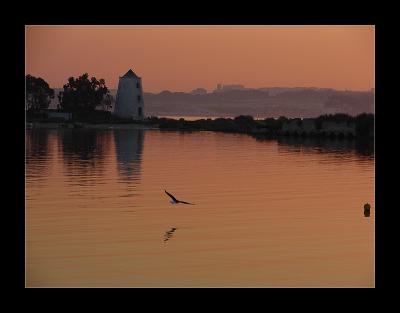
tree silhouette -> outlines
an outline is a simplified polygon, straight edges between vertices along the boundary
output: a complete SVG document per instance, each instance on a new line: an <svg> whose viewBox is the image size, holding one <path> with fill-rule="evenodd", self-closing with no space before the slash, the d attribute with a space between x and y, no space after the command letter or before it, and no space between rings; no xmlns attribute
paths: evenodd
<svg viewBox="0 0 400 313"><path fill-rule="evenodd" d="M367 113L363 113L356 116L355 121L355 128L356 136L366 138L373 137L374 129L374 114Z"/></svg>
<svg viewBox="0 0 400 313"><path fill-rule="evenodd" d="M256 123L253 117L249 115L239 115L234 118L234 122L236 126L236 127L239 131L240 132L247 132L251 131L252 128L256 126Z"/></svg>
<svg viewBox="0 0 400 313"><path fill-rule="evenodd" d="M28 74L26 77L26 100L27 110L33 110L47 109L51 101L50 99L54 98L54 89L50 88L48 83L43 79L39 77L35 77Z"/></svg>
<svg viewBox="0 0 400 313"><path fill-rule="evenodd" d="M60 107L65 110L75 112L87 112L94 111L97 106L103 104L103 101L108 101L109 99L109 92L104 79L97 80L94 76L89 79L88 73L86 73L77 78L71 77L68 79L68 83L63 86L63 91L59 93L58 97L60 102ZM109 101L110 104L111 106L111 101Z"/></svg>
<svg viewBox="0 0 400 313"><path fill-rule="evenodd" d="M352 122L354 121L354 117L344 113L336 113L334 114L328 114L320 115L320 116L316 118L315 122L316 128L320 130L322 127L322 123L325 122L345 123L348 125Z"/></svg>

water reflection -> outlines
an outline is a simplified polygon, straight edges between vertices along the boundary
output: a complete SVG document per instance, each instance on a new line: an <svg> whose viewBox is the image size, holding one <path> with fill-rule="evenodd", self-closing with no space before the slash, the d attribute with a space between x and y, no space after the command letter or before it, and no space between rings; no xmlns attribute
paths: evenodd
<svg viewBox="0 0 400 313"><path fill-rule="evenodd" d="M129 181L134 180L139 178L140 174L140 165L142 156L144 139L144 130L125 130L114 130L114 137L118 172L121 178L125 181Z"/></svg>
<svg viewBox="0 0 400 313"><path fill-rule="evenodd" d="M63 157L63 161L66 171L66 176L69 177L72 184L85 185L91 184L95 181L93 177L99 176L103 175L105 162L106 163L105 159L109 154L112 139L110 131L103 131L87 129L83 130L65 129L67 130L59 130L59 148Z"/></svg>
<svg viewBox="0 0 400 313"><path fill-rule="evenodd" d="M289 286L374 286L374 215L371 208L370 217L364 217L363 205L368 201L374 209L374 161L367 158L360 159L353 151L347 154L318 152L318 147L302 148L301 140L298 146L275 142L258 142L246 135L205 132L182 135L171 132L146 131L146 144L144 148L144 134L133 130L42 130L49 136L27 138L27 153L33 156L31 167L43 166L37 175L44 176L43 183L37 184L35 176L26 180L26 283L28 287L113 286L183 286L187 284L210 287L219 285L274 287ZM196 206L182 206L166 209L167 198L163 194L163 187L179 190L185 200L201 203L201 210ZM126 181L127 177L140 174L140 180ZM300 153L292 152L291 148L300 149ZM38 141L37 147L29 147Z"/></svg>
<svg viewBox="0 0 400 313"><path fill-rule="evenodd" d="M373 156L374 154L374 142L361 140L356 140L355 143L355 149L358 154L365 156Z"/></svg>
<svg viewBox="0 0 400 313"><path fill-rule="evenodd" d="M48 140L50 132L45 129L37 129L33 130L26 130L26 151L27 159L46 157L49 153L49 149Z"/></svg>
<svg viewBox="0 0 400 313"><path fill-rule="evenodd" d="M99 160L102 156L110 143L110 131L103 131L88 129L83 130L60 130L60 138L62 151L67 161L74 159L85 160L89 160L95 162Z"/></svg>
<svg viewBox="0 0 400 313"><path fill-rule="evenodd" d="M172 228L169 230L165 232L164 238L164 242L166 242L172 238L174 233L175 232L177 228L173 228L175 227Z"/></svg>
<svg viewBox="0 0 400 313"><path fill-rule="evenodd" d="M279 145L289 147L291 148L291 151L299 151L309 150L315 152L327 153L344 154L352 153L354 152L360 156L364 156L373 157L374 153L374 149L373 142L361 142L357 140L324 139L318 138L284 137L280 137L277 141Z"/></svg>
<svg viewBox="0 0 400 313"><path fill-rule="evenodd" d="M33 130L26 130L26 156L25 160L26 164L26 173L27 177L33 177L37 178L40 176L46 176L46 173L48 173L48 162L51 157L50 149L53 145L55 139L53 135L52 137L50 131L45 129L37 129Z"/></svg>

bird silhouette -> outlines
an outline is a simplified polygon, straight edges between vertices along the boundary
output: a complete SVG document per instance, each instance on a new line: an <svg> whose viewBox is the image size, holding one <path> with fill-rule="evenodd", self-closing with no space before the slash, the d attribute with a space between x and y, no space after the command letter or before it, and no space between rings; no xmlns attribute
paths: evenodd
<svg viewBox="0 0 400 313"><path fill-rule="evenodd" d="M177 199L171 194L165 190L165 193L173 200L169 201L173 204L180 204L178 203L193 205L195 204L183 201Z"/></svg>

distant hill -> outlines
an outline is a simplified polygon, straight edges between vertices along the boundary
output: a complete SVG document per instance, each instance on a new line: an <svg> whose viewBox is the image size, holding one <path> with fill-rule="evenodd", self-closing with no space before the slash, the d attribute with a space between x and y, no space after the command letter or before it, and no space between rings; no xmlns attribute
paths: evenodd
<svg viewBox="0 0 400 313"><path fill-rule="evenodd" d="M328 113L346 113L352 115L356 115L363 112L374 113L374 92L340 91L332 89L306 88L300 87L296 88L274 87L273 88L247 89L234 90L195 94L191 93L163 91L159 93L144 93L144 98L146 115L163 116L177 115L182 116L215 116L226 117L247 114L257 117L277 117L281 116L294 117L314 117ZM56 96L52 102L51 107L56 107L58 100ZM109 91L115 98L116 90L114 89ZM57 95L60 89L56 89L55 94Z"/></svg>
<svg viewBox="0 0 400 313"><path fill-rule="evenodd" d="M329 89L307 88L265 88L261 89L234 90L223 92L210 93L199 95L188 94L190 93L164 91L158 94L150 93L145 93L144 98L147 114L158 116L168 115L197 116L219 116L224 117L241 115L242 114L249 114L255 117L277 117L281 116L294 117L315 117L327 113L344 113L355 115L365 112L368 113L373 113L374 109L374 94L370 92L340 91Z"/></svg>

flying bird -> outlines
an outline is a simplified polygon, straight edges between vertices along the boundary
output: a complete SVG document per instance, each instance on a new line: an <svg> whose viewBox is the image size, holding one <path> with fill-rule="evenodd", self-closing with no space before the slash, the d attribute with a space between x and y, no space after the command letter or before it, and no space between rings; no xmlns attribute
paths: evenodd
<svg viewBox="0 0 400 313"><path fill-rule="evenodd" d="M181 203L185 204L194 205L193 203L189 203L184 201L181 201L177 199L171 194L169 193L165 190L165 193L170 197L171 197L172 200L170 202L173 204L177 204Z"/></svg>

